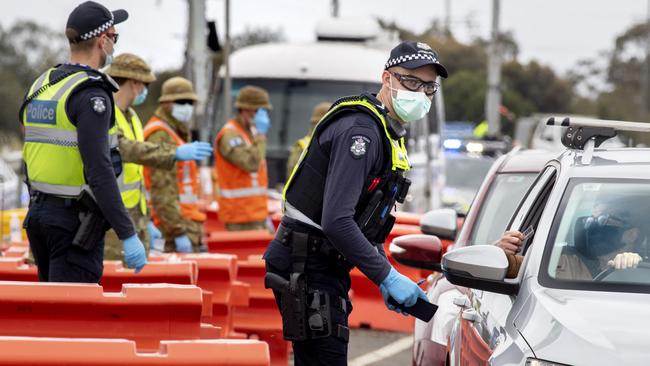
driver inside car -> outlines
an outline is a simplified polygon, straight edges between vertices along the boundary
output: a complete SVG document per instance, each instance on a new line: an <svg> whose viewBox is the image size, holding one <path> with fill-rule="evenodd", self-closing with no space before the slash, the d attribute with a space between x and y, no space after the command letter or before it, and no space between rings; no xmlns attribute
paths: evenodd
<svg viewBox="0 0 650 366"><path fill-rule="evenodd" d="M576 219L573 230L574 245L564 247L556 268L555 278L567 280L591 280L604 270L609 268L618 269L636 268L643 259L636 251L640 243L644 241L644 237L638 223L633 222L635 217L640 219L641 215L632 215L629 209L630 205L599 202L594 205L590 216L583 216ZM516 278L524 257L518 253L523 242L524 236L520 231L506 231L500 240L495 244L505 251L509 264L506 278Z"/></svg>

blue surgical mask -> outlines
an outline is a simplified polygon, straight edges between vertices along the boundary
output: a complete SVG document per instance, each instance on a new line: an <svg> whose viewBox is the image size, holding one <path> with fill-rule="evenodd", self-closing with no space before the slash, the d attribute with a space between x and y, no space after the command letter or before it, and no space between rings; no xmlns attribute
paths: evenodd
<svg viewBox="0 0 650 366"><path fill-rule="evenodd" d="M172 110L172 116L179 121L186 123L190 121L192 117L193 113L193 105L189 104L182 104L174 103Z"/></svg>
<svg viewBox="0 0 650 366"><path fill-rule="evenodd" d="M416 92L399 89L394 89L391 87L391 91L396 91L396 96L391 95L394 111L403 122L414 122L424 117L429 112L431 105L431 101L424 92ZM392 75L391 77L391 84L392 82Z"/></svg>
<svg viewBox="0 0 650 366"><path fill-rule="evenodd" d="M148 95L148 88L145 86L142 92L136 96L132 104L133 106L137 106L142 105L145 101Z"/></svg>

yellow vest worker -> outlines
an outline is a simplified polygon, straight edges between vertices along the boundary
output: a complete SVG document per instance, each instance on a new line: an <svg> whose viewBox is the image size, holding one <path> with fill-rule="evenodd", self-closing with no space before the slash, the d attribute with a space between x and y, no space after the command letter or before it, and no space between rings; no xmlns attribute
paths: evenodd
<svg viewBox="0 0 650 366"><path fill-rule="evenodd" d="M311 135L315 126L320 120L327 112L331 106L331 103L327 102L322 102L315 106L312 112L311 121L311 126L310 130L308 134L302 138L296 141L291 150L287 163L287 178L290 176L302 153L305 150L309 143Z"/></svg>

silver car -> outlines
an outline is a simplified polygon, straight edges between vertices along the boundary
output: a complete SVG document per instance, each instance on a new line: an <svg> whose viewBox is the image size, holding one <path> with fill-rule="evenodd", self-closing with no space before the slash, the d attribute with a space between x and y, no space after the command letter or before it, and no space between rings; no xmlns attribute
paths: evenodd
<svg viewBox="0 0 650 366"><path fill-rule="evenodd" d="M447 252L442 259L442 270L450 283L471 288L453 301L460 309L449 339L449 365L650 365L650 224L650 149L623 148L599 149L595 146L615 134L616 130L650 131L648 124L565 119L561 124L569 128L564 143L571 148L547 164L521 202L507 228L527 234L518 258L523 260L514 278L506 278L507 272L513 270L513 257L507 257L503 250L489 243L464 247Z"/></svg>

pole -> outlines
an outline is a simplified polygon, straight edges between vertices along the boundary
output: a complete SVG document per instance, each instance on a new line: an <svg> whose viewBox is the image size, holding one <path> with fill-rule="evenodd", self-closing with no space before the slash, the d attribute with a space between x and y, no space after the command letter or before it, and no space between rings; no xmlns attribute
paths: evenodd
<svg viewBox="0 0 650 366"><path fill-rule="evenodd" d="M499 31L500 0L493 0L491 40L488 52L488 89L486 97L485 109L485 113L488 123L488 135L495 136L500 134L500 123L499 108L501 104L500 79L501 79L501 61L500 48L498 43Z"/></svg>
<svg viewBox="0 0 650 366"><path fill-rule="evenodd" d="M209 58L206 39L206 21L205 17L206 7L205 0L189 0L188 48L187 51L187 70L192 81L199 100L195 106L195 116L196 126L199 130L199 135L201 140L206 141L209 139L208 122L205 120L208 95L211 80L208 68L208 62Z"/></svg>
<svg viewBox="0 0 650 366"><path fill-rule="evenodd" d="M649 82L650 72L649 68L650 68L649 62L650 56L650 0L648 0L647 11L646 25L645 36L645 57L643 62L642 67L640 98L639 120L646 120L648 113Z"/></svg>
<svg viewBox="0 0 650 366"><path fill-rule="evenodd" d="M339 15L339 1L337 0L332 0L331 7L332 17L337 18Z"/></svg>
<svg viewBox="0 0 650 366"><path fill-rule="evenodd" d="M231 44L230 31L230 0L225 0L225 39L223 51L223 66L225 70L223 84L223 121L226 122L231 118L231 92L232 86L231 82L229 61Z"/></svg>
<svg viewBox="0 0 650 366"><path fill-rule="evenodd" d="M446 36L450 36L451 34L451 0L445 0L445 26L444 24Z"/></svg>

